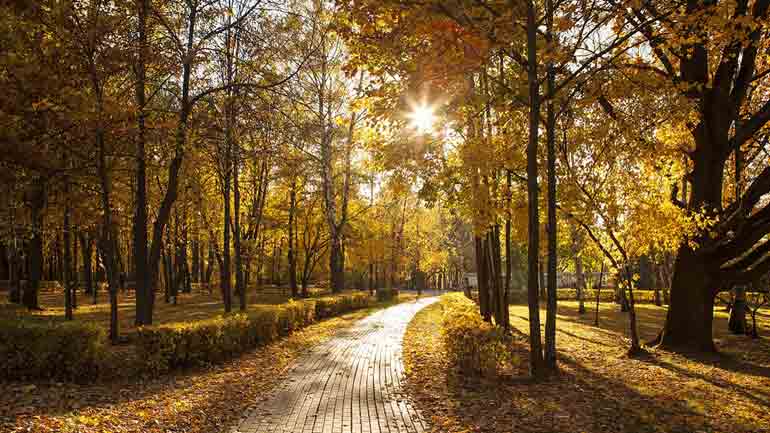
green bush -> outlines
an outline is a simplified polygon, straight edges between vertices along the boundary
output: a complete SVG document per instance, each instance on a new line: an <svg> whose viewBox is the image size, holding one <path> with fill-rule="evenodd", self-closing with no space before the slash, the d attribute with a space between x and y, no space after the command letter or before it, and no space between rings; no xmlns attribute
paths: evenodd
<svg viewBox="0 0 770 433"><path fill-rule="evenodd" d="M509 348L510 343L509 338L502 329L484 321L479 313L477 305L461 293L453 293L442 296L441 301L444 312L441 323L442 331L442 340L445 346L450 363L466 375L480 375L490 377L494 377L505 364L513 362Z"/></svg>
<svg viewBox="0 0 770 433"><path fill-rule="evenodd" d="M312 301L290 301L285 304L273 306L259 306L245 313L240 313L209 319L186 323L178 323L147 327L141 327L138 331L136 341L140 359L142 363L141 369L154 373L161 373L174 368L201 365L221 361L260 345L265 344L306 326L315 320L316 303Z"/></svg>
<svg viewBox="0 0 770 433"><path fill-rule="evenodd" d="M655 294L654 290L650 290L634 289L634 298L636 303L655 303ZM557 289L557 300L573 301L577 301L577 290L570 288ZM600 302L615 302L615 288L603 288L600 293ZM597 290L593 289L585 289L583 294L585 302L595 302L596 300ZM661 293L661 302L663 298L662 290Z"/></svg>
<svg viewBox="0 0 770 433"><path fill-rule="evenodd" d="M321 319L335 316L349 312L354 310L368 307L372 305L372 297L366 292L353 293L323 297L315 299L315 313L317 318Z"/></svg>
<svg viewBox="0 0 770 433"><path fill-rule="evenodd" d="M292 301L279 305L265 305L255 306L247 312L187 323L178 323L140 328L137 333L136 342L141 364L138 369L155 374L161 373L175 368L203 365L224 360L260 345L268 343L305 327L317 320L335 316L371 305L371 297L364 293L339 295L299 301Z"/></svg>
<svg viewBox="0 0 770 433"><path fill-rule="evenodd" d="M80 382L93 380L98 374L107 339L105 331L91 323L42 321L17 318L0 320L0 376L7 379L43 379L50 378Z"/></svg>
<svg viewBox="0 0 770 433"><path fill-rule="evenodd" d="M378 302L391 301L398 298L399 290L394 288L381 288L376 290L376 296Z"/></svg>

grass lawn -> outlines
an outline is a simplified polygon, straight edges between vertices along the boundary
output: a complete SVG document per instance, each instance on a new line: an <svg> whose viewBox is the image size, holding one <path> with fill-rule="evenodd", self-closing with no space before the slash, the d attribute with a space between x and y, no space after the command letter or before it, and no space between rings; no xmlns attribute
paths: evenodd
<svg viewBox="0 0 770 433"><path fill-rule="evenodd" d="M727 332L727 314L717 309L713 332L721 354L702 357L678 355L653 349L649 357L630 359L625 354L629 345L627 317L615 304L600 304L600 326L594 327L593 305L585 316L578 315L576 302L560 302L557 323L557 345L559 352L559 376L540 383L533 383L528 379L527 306L512 306L510 310L515 334L512 350L518 359L512 370L495 379L462 379L448 366L440 338L442 307L440 303L427 307L416 316L407 330L404 349L409 391L416 396L418 405L433 421L435 432L744 432L749 433L770 432L770 311L764 310L758 316L760 339L732 335ZM663 324L666 309L652 305L637 305L640 335L645 340L653 338ZM546 316L542 309L541 320Z"/></svg>
<svg viewBox="0 0 770 433"><path fill-rule="evenodd" d="M177 299L177 304L165 303L163 293L156 294L153 318L154 324L158 324L205 319L217 316L225 312L220 292L216 289L211 293L194 288L190 294L180 293ZM8 303L8 292L0 293L0 314L22 314L44 319L64 320L64 292L43 291L39 295L39 302L43 310L29 313L25 309ZM109 299L107 291L99 291L98 303L94 305L92 297L79 292L77 297L78 307L74 312L74 319L101 323L107 330L109 326ZM120 332L123 336L135 332L135 299L133 290L118 294L118 312ZM262 292L252 287L249 291L248 301L249 305L262 304L279 304L287 301L290 296L281 293L281 289L271 288ZM315 289L311 293L312 297L329 294L328 290ZM233 295L233 312L239 309L239 298Z"/></svg>

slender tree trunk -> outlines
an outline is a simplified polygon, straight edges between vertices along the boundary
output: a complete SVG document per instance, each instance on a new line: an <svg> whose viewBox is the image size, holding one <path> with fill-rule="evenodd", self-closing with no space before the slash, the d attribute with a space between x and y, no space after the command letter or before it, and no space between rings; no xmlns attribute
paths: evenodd
<svg viewBox="0 0 770 433"><path fill-rule="evenodd" d="M605 269L605 265L603 259L602 261L601 268L598 283L596 286L596 301L595 316L595 320L594 325L599 327L599 311L600 299L601 289L603 284L603 280Z"/></svg>
<svg viewBox="0 0 770 433"><path fill-rule="evenodd" d="M73 228L70 238L71 238L72 246L73 249L71 254L71 258L72 266L70 270L69 277L72 282L72 287L71 291L72 295L72 305L73 309L78 309L77 296L77 289L79 285L78 276L78 234L77 230Z"/></svg>
<svg viewBox="0 0 770 433"><path fill-rule="evenodd" d="M627 282L629 293L629 315L631 342L631 347L629 351L632 355L639 352L641 348L637 328L634 293L633 290L633 280L631 276L631 271L626 263L626 274L628 277Z"/></svg>
<svg viewBox="0 0 770 433"><path fill-rule="evenodd" d="M179 176L184 158L184 145L186 141L188 125L193 103L190 96L190 87L191 73L195 57L193 53L197 14L197 9L194 7L190 10L186 51L182 67L182 84L180 106L181 104L175 135L175 141L174 156L168 168L168 175L167 188L160 205L153 227L152 243L149 250L148 265L149 272L146 304L144 313L145 325L152 324L152 318L154 302L155 285L158 277L161 248L164 228L168 222L173 205L178 195Z"/></svg>
<svg viewBox="0 0 770 433"><path fill-rule="evenodd" d="M289 200L288 243L288 265L289 281L292 297L295 298L299 295L298 290L296 274L295 239L294 241L295 235L294 229L296 206L296 179L292 177L289 194L290 194Z"/></svg>
<svg viewBox="0 0 770 433"><path fill-rule="evenodd" d="M98 152L98 168L101 187L101 200L103 217L102 226L102 247L110 299L110 328L109 332L110 340L114 343L118 343L118 312L117 289L118 283L117 279L118 265L116 258L117 242L117 230L113 223L111 201L111 182L107 171L106 154L101 116L103 106L101 100L101 86L94 84L97 91L99 119L96 137Z"/></svg>
<svg viewBox="0 0 770 433"><path fill-rule="evenodd" d="M240 156L239 145L235 143L233 169L234 195L234 213L233 218L234 222L233 233L234 241L235 269L236 287L239 297L239 306L241 312L247 310L247 297L246 288L244 282L242 249L241 240L241 231L240 208L241 201L239 172Z"/></svg>
<svg viewBox="0 0 770 433"><path fill-rule="evenodd" d="M734 301L730 313L728 324L729 329L733 334L744 335L749 331L746 323L746 312L747 308L746 295L746 288L742 285L738 285L733 288L734 294Z"/></svg>
<svg viewBox="0 0 770 433"><path fill-rule="evenodd" d="M538 274L539 238L538 175L537 154L540 115L539 111L540 99L539 85L537 71L537 26L535 16L535 6L533 0L527 0L527 45L529 101L530 110L529 117L529 133L527 149L528 230L529 234L528 251L528 290L530 358L530 371L532 376L539 377L544 373L544 363L541 338L537 275Z"/></svg>
<svg viewBox="0 0 770 433"><path fill-rule="evenodd" d="M547 287L547 305L545 331L545 346L544 361L549 370L557 369L556 360L556 332L557 284L556 274L557 260L557 251L556 247L558 226L556 222L556 174L555 139L556 117L554 109L555 73L553 63L550 58L547 62L546 80L548 97L546 104L546 135L547 157L547 171L548 189L547 200L548 220L547 229L548 243L547 248L548 252L547 263L548 268ZM554 13L553 0L546 0L546 43L551 44L553 37L553 25Z"/></svg>
<svg viewBox="0 0 770 433"><path fill-rule="evenodd" d="M489 292L487 274L486 245L484 239L479 236L475 236L476 265L477 273L478 299L481 314L485 321L491 322L491 313L489 305Z"/></svg>
<svg viewBox="0 0 770 433"><path fill-rule="evenodd" d="M506 169L506 209L505 232L505 278L504 295L506 302L506 315L508 315L508 304L510 303L511 275L512 272L511 241L511 171ZM506 331L510 326L510 320L508 319L506 323Z"/></svg>
<svg viewBox="0 0 770 433"><path fill-rule="evenodd" d="M38 297L39 285L43 275L43 243L42 239L43 223L43 212L46 202L46 181L42 178L37 178L34 182L30 199L32 227L32 235L28 243L28 251L29 262L28 279L24 289L22 303L30 310L40 310Z"/></svg>
<svg viewBox="0 0 770 433"><path fill-rule="evenodd" d="M70 247L71 243L70 220L70 181L68 176L65 176L64 183L64 206L63 229L64 250L63 255L64 262L63 269L63 281L65 296L65 320L73 320L73 295L72 284L70 276L71 268L71 252Z"/></svg>
<svg viewBox="0 0 770 433"><path fill-rule="evenodd" d="M231 258L230 249L230 223L231 219L230 210L230 180L228 175L223 181L224 212L223 215L223 238L222 255L223 259L222 266L220 270L220 279L225 313L231 312L232 306L231 279L230 268L230 262ZM229 161L229 152L226 158Z"/></svg>
<svg viewBox="0 0 770 433"><path fill-rule="evenodd" d="M137 121L137 132L135 140L136 154L134 203L134 217L132 233L133 237L133 248L135 272L134 276L135 284L135 325L152 324L152 309L150 299L153 295L154 289L149 278L150 274L148 267L147 194L146 189L146 155L145 151L146 133L146 96L145 92L146 86L147 24L147 17L150 7L150 0L137 0L137 5L139 45L137 60L135 67L136 79L136 102L138 110Z"/></svg>

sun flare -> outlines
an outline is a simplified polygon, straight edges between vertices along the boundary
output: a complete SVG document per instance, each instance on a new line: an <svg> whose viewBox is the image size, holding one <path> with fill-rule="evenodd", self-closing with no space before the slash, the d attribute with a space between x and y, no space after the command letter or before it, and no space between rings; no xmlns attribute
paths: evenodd
<svg viewBox="0 0 770 433"><path fill-rule="evenodd" d="M430 132L433 128L436 119L433 107L424 104L413 107L413 112L409 114L410 122L410 126L416 130L417 132L422 134Z"/></svg>

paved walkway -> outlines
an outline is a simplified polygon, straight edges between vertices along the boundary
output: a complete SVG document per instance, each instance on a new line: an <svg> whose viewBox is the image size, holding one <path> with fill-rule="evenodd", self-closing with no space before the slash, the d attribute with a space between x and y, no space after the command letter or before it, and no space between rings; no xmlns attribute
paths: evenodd
<svg viewBox="0 0 770 433"><path fill-rule="evenodd" d="M338 334L299 359L291 369L283 383L268 399L258 404L231 432L250 433L419 433L427 430L425 422L401 391L401 382L403 378L402 341L406 326L417 311L433 302L438 298L426 298L413 302L402 303L373 314Z"/></svg>

